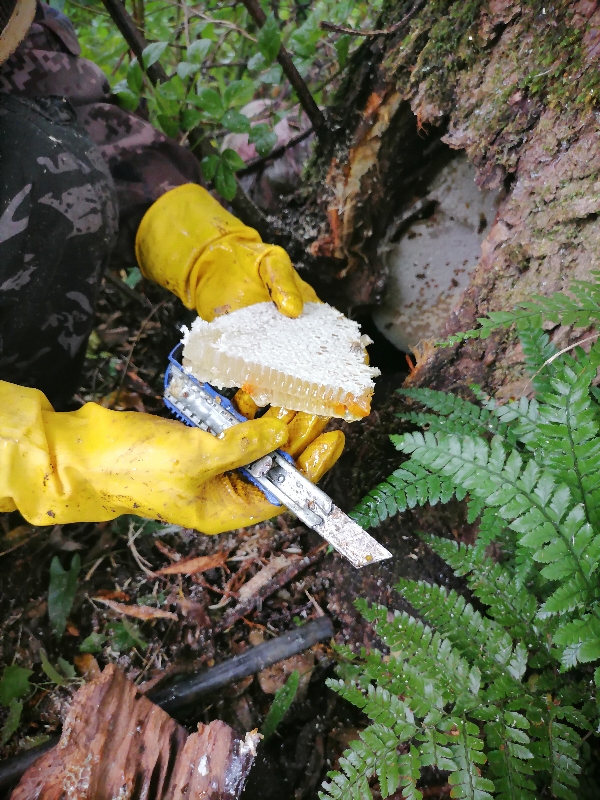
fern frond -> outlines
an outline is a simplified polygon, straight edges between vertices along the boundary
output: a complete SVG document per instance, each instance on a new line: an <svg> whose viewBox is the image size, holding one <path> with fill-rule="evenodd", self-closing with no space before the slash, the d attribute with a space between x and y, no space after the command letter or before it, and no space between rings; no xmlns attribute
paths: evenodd
<svg viewBox="0 0 600 800"><path fill-rule="evenodd" d="M451 480L432 474L415 463L408 462L390 475L388 479L377 486L361 501L351 513L351 517L364 528L375 526L389 517L410 508L427 503L434 505L438 502L447 503L456 492Z"/></svg>
<svg viewBox="0 0 600 800"><path fill-rule="evenodd" d="M528 445L537 433L537 421L539 416L538 403L535 398L529 399L524 396L516 400L500 405L494 400L487 397L481 397L481 401L485 408L492 412L507 429L506 437L511 444L521 443Z"/></svg>
<svg viewBox="0 0 600 800"><path fill-rule="evenodd" d="M558 292L548 297L536 295L532 301L520 303L513 311L491 312L485 317L478 318L479 328L459 333L438 344L442 346L449 346L463 342L469 339L486 339L496 330L517 323L541 326L544 321L551 321L557 324L587 327L600 321L600 274L593 271L592 275L596 282L574 281L569 287L574 297Z"/></svg>
<svg viewBox="0 0 600 800"><path fill-rule="evenodd" d="M411 746L409 752L401 756L399 760L399 768L401 777L399 782L402 788L402 794L403 800L422 800L423 794L416 788L416 784L419 779L422 765L419 752L414 746ZM378 771L378 775L382 789L382 796L387 797L392 792L385 794L383 788L384 785Z"/></svg>
<svg viewBox="0 0 600 800"><path fill-rule="evenodd" d="M476 665L483 674L493 680L488 691L490 700L522 693L521 680L527 666L527 652L521 643L514 644L507 632L495 622L484 617L453 590L449 591L443 587L421 581L417 582L401 579L396 588L442 634L461 655Z"/></svg>
<svg viewBox="0 0 600 800"><path fill-rule="evenodd" d="M579 619L564 623L555 632L553 638L554 644L562 648L561 661L564 668L568 669L578 663L586 663L600 659L600 609L597 604L591 608L592 613L585 614Z"/></svg>
<svg viewBox="0 0 600 800"><path fill-rule="evenodd" d="M486 757L483 752L483 744L478 726L464 718L449 717L445 722L443 728L455 738L455 743L450 747L457 769L449 777L449 782L453 787L452 796L463 798L467 800L492 800L491 792L496 789L493 782L481 776L481 772L478 766L486 763Z"/></svg>
<svg viewBox="0 0 600 800"><path fill-rule="evenodd" d="M424 388L397 389L398 393L417 401L437 414L443 420L441 429L450 432L472 433L497 432L499 427L498 419L487 409L466 400L455 394ZM402 418L407 418L411 415L398 414ZM424 417L431 423L431 414Z"/></svg>
<svg viewBox="0 0 600 800"><path fill-rule="evenodd" d="M524 356L525 365L528 372L532 377L531 382L536 392L544 391L548 389L550 379L554 373L557 366L549 360L556 354L557 349L550 340L548 335L539 324L532 323L531 319L517 324L518 333Z"/></svg>
<svg viewBox="0 0 600 800"><path fill-rule="evenodd" d="M542 395L542 403L539 408L538 434L535 445L543 449L545 467L556 477L568 485L576 502L584 504L588 521L597 526L600 524L600 441L596 410L593 406L589 391L591 382L597 371L589 366L583 367L575 362L570 365L564 361L551 381L548 391Z"/></svg>
<svg viewBox="0 0 600 800"><path fill-rule="evenodd" d="M536 598L514 580L514 575L492 559L485 556L478 548L427 534L421 534L420 538L449 565L457 576L466 577L468 585L475 596L489 607L489 615L507 630L512 637L533 642L537 633L534 628L534 621L538 606Z"/></svg>
<svg viewBox="0 0 600 800"><path fill-rule="evenodd" d="M574 504L568 487L556 483L551 473L540 468L532 458L523 469L523 457L514 449L509 454L504 444L496 436L489 445L483 438L417 432L391 437L398 449L411 455L411 460L440 477L451 478L457 493L459 487L473 495L483 499L488 507L495 507L498 513L520 537L519 544L532 550L534 560L545 564L540 573L549 580L568 580L576 576L584 588L577 603L582 604L594 596L593 584L590 577L600 561L600 537L595 537L581 505Z"/></svg>
<svg viewBox="0 0 600 800"><path fill-rule="evenodd" d="M489 748L487 756L497 793L497 800L536 800L536 787L530 777L533 773L533 767L529 762L535 757L529 748L530 739L526 731L530 726L529 721L522 715L512 711L506 711L495 720L485 724L486 741Z"/></svg>
<svg viewBox="0 0 600 800"><path fill-rule="evenodd" d="M534 756L533 764L537 769L546 770L550 773L550 789L553 796L567 800L578 800L578 796L573 790L579 786L577 776L582 771L578 762L579 754L578 749L581 743L581 737L571 726L557 720L563 717L562 709L556 707L554 711L551 707L545 717L543 727L538 733L539 739L531 742L530 748Z"/></svg>

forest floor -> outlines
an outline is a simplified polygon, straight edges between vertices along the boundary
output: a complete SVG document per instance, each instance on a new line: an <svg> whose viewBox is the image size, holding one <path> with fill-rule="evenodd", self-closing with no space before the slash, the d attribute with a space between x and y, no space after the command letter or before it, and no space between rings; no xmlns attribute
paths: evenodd
<svg viewBox="0 0 600 800"><path fill-rule="evenodd" d="M374 534L395 554L393 560L359 571L324 546L319 538L287 513L257 526L211 537L186 529L125 516L108 523L31 527L16 513L0 515L0 566L3 575L0 602L0 664L15 664L33 670L34 692L26 701L19 729L0 752L1 757L12 756L58 733L72 697L82 681L81 670L91 675L113 662L144 691L169 682L180 674L203 670L326 612L333 619L337 640L358 647L373 644L373 636L352 605L356 596L398 607L403 603L392 587L399 576L450 582L448 570L412 534L416 524L409 513L380 526ZM193 730L197 722L222 719L241 732L261 726L276 691L294 669L301 674L300 690L287 716L267 745L262 746L243 798L315 799L322 780L366 720L325 686L325 678L334 675L334 659L329 643L325 643L229 687L226 691L192 707L179 718ZM190 316L174 297L142 280L129 295L107 279L103 286L83 379L73 407L91 399L114 409L143 411L169 417L162 403L162 381L169 351L179 340L178 326ZM394 414L394 392L406 375L405 357L381 339L372 347L371 362L383 369L370 417L357 423L330 422L343 428L348 441L344 455L321 486L348 512L363 495L396 467L399 459L387 436L402 425ZM50 565L56 555L66 570L77 553L81 560L77 590L64 635L59 640L52 632L48 616ZM265 583L310 552L312 564L281 585L242 616L236 609ZM418 524L436 532L466 530L460 507L450 505L429 520L421 513ZM157 571L180 560L200 556L214 556L214 567L193 575L156 575ZM442 776L427 775L427 797L446 796L450 789ZM50 681L41 666L41 650L65 677L60 686ZM144 606L147 620L134 619L106 603Z"/></svg>

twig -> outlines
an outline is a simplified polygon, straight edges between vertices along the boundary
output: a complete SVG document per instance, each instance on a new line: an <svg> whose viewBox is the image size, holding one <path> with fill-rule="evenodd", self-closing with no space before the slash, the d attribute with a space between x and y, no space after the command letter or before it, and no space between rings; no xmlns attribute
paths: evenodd
<svg viewBox="0 0 600 800"><path fill-rule="evenodd" d="M311 122L316 134L321 139L327 132L327 123L324 115L316 103L306 83L297 70L290 55L283 45L281 44L277 59L296 93L300 102ZM242 0L243 4L259 27L263 26L266 20L266 16L257 0Z"/></svg>
<svg viewBox="0 0 600 800"><path fill-rule="evenodd" d="M101 0L123 36L126 42L137 58L143 68L143 60L142 53L148 43L125 8L121 0ZM158 61L146 68L146 73L153 84L161 82L166 82L168 78L165 71Z"/></svg>
<svg viewBox="0 0 600 800"><path fill-rule="evenodd" d="M140 304L147 308L152 306L150 300L149 300L134 289L130 287L122 280L111 272L107 271L105 274L105 278L109 281L124 294L129 298L134 300Z"/></svg>
<svg viewBox="0 0 600 800"><path fill-rule="evenodd" d="M239 177L254 173L262 168L266 164L283 156L286 151L308 138L313 132L313 128L310 127L289 140L286 144L280 146L271 151L268 155L254 160L250 162L243 168L236 173Z"/></svg>
<svg viewBox="0 0 600 800"><path fill-rule="evenodd" d="M257 594L240 603L225 614L214 632L221 632L227 630L240 619L255 609L264 600L273 594L295 578L298 573L316 562L324 553L328 547L327 543L322 543L311 550L307 555L293 563L261 587Z"/></svg>
<svg viewBox="0 0 600 800"><path fill-rule="evenodd" d="M113 407L117 405L131 361L134 350L147 324L159 309L166 304L168 298L166 298L152 308L152 310L142 322L132 343L130 349L123 371L119 385L114 399L111 404Z"/></svg>
<svg viewBox="0 0 600 800"><path fill-rule="evenodd" d="M400 20L389 28L377 30L359 30L337 25L324 21L320 22L320 29L357 36L371 37L382 36L389 36L394 34L404 26L408 22L420 11L424 4L424 0L418 0L410 11Z"/></svg>

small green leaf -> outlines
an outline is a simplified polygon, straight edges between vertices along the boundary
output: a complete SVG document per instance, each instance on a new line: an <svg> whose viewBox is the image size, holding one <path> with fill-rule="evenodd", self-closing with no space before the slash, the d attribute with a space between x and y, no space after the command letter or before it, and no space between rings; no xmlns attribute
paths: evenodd
<svg viewBox="0 0 600 800"><path fill-rule="evenodd" d="M143 85L143 73L141 68L137 59L133 59L130 64L127 73L126 81L129 88L134 94L139 95Z"/></svg>
<svg viewBox="0 0 600 800"><path fill-rule="evenodd" d="M81 565L80 555L75 553L68 571L64 570L57 556L53 558L50 567L50 581L48 597L48 614L52 630L58 638L62 637L66 627L67 619L72 607L77 587L77 581Z"/></svg>
<svg viewBox="0 0 600 800"><path fill-rule="evenodd" d="M168 42L156 42L148 45L142 52L142 61L146 70L152 65L158 61L169 45Z"/></svg>
<svg viewBox="0 0 600 800"><path fill-rule="evenodd" d="M8 707L13 700L22 698L29 694L31 687L29 682L29 678L33 673L33 671L16 665L9 665L4 668L2 679L0 679L0 706Z"/></svg>
<svg viewBox="0 0 600 800"><path fill-rule="evenodd" d="M182 61L177 66L177 74L183 81L190 76L197 73L200 69L200 65L188 62Z"/></svg>
<svg viewBox="0 0 600 800"><path fill-rule="evenodd" d="M267 66L266 61L262 53L258 52L249 59L247 63L247 67L250 72L260 71Z"/></svg>
<svg viewBox="0 0 600 800"><path fill-rule="evenodd" d="M282 79L282 67L278 64L273 64L270 68L261 74L259 78L260 82L265 84L272 85L277 85L281 83Z"/></svg>
<svg viewBox="0 0 600 800"><path fill-rule="evenodd" d="M223 94L223 101L226 108L237 107L243 106L250 102L254 96L255 86L253 82L248 80L237 80L228 84Z"/></svg>
<svg viewBox="0 0 600 800"><path fill-rule="evenodd" d="M203 88L198 91L195 99L195 103L214 119L220 120L225 111L224 105L220 95L216 90L209 88Z"/></svg>
<svg viewBox="0 0 600 800"><path fill-rule="evenodd" d="M155 90L158 96L166 100L176 101L179 103L185 101L188 90L181 77L177 74L161 84L158 84Z"/></svg>
<svg viewBox="0 0 600 800"><path fill-rule="evenodd" d="M215 176L217 168L220 162L220 157L216 154L212 154L203 158L201 162L201 166L203 177L208 181L212 181Z"/></svg>
<svg viewBox="0 0 600 800"><path fill-rule="evenodd" d="M117 100L120 107L127 111L135 111L139 105L140 99L139 93L134 92L130 89L126 80L124 80L117 83L113 89L113 93Z"/></svg>
<svg viewBox="0 0 600 800"><path fill-rule="evenodd" d="M245 162L243 160L236 151L230 148L227 148L222 152L221 157L223 160L234 172L241 169L245 166Z"/></svg>
<svg viewBox="0 0 600 800"><path fill-rule="evenodd" d="M211 40L207 38L203 38L195 41L187 48L186 57L188 61L200 65L204 60L212 44Z"/></svg>
<svg viewBox="0 0 600 800"><path fill-rule="evenodd" d="M276 691L273 702L269 710L262 727L261 732L265 740L271 736L282 721L293 702L298 689L300 676L298 671L294 670L290 675L285 684Z"/></svg>
<svg viewBox="0 0 600 800"><path fill-rule="evenodd" d="M258 37L258 45L260 52L263 56L267 65L271 64L275 59L279 52L281 44L281 38L278 25L272 12L267 18L263 26L260 30Z"/></svg>
<svg viewBox="0 0 600 800"><path fill-rule="evenodd" d="M111 645L114 649L120 652L128 651L137 645L145 649L147 643L141 636L138 626L126 620L119 622L110 623L106 626L110 630Z"/></svg>
<svg viewBox="0 0 600 800"><path fill-rule="evenodd" d="M75 668L72 664L62 657L59 657L57 661L58 666L64 676L68 679L73 679L76 677L76 673Z"/></svg>
<svg viewBox="0 0 600 800"><path fill-rule="evenodd" d="M94 632L84 639L79 648L80 652L85 653L98 653L102 651L105 642L107 638L105 634Z"/></svg>
<svg viewBox="0 0 600 800"><path fill-rule="evenodd" d="M257 152L259 156L264 157L268 155L276 144L277 142L277 135L271 130L267 124L261 123L252 127L249 137L249 142L254 144Z"/></svg>
<svg viewBox="0 0 600 800"><path fill-rule="evenodd" d="M127 275L123 282L131 288L135 288L139 283L142 279L142 273L138 267L132 267L127 271Z"/></svg>
<svg viewBox="0 0 600 800"><path fill-rule="evenodd" d="M164 114L157 115L157 120L161 128L166 134L172 138L176 137L179 131L179 122L171 117Z"/></svg>
<svg viewBox="0 0 600 800"><path fill-rule="evenodd" d="M232 200L236 193L237 189L237 183L233 172L227 163L223 159L218 164L214 180L215 187L219 194L226 200Z"/></svg>
<svg viewBox="0 0 600 800"><path fill-rule="evenodd" d="M4 724L0 732L0 747L3 747L17 730L20 722L23 706L21 701L13 699L10 703L9 708L9 712Z"/></svg>
<svg viewBox="0 0 600 800"><path fill-rule="evenodd" d="M40 653L43 671L52 682L60 686L64 686L67 682L52 665L47 657L45 651L41 648Z"/></svg>
<svg viewBox="0 0 600 800"><path fill-rule="evenodd" d="M245 115L234 109L229 109L224 115L221 120L221 124L228 130L235 133L249 133L250 129L250 121Z"/></svg>
<svg viewBox="0 0 600 800"><path fill-rule="evenodd" d="M199 110L194 108L187 108L182 111L181 118L181 126L184 130L188 131L194 128L201 122L203 113Z"/></svg>
<svg viewBox="0 0 600 800"><path fill-rule="evenodd" d="M342 68L344 68L347 62L351 37L348 35L341 35L335 44L335 49L337 54L339 66Z"/></svg>

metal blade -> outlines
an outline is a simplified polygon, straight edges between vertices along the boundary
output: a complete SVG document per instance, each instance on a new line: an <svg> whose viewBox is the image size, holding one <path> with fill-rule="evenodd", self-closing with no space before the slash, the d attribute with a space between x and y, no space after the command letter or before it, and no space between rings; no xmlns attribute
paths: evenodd
<svg viewBox="0 0 600 800"><path fill-rule="evenodd" d="M349 560L354 567L359 568L387 559L392 558L392 554L371 536L338 507L333 504L331 512L324 519L323 523L313 528L316 532L332 545L337 551Z"/></svg>

